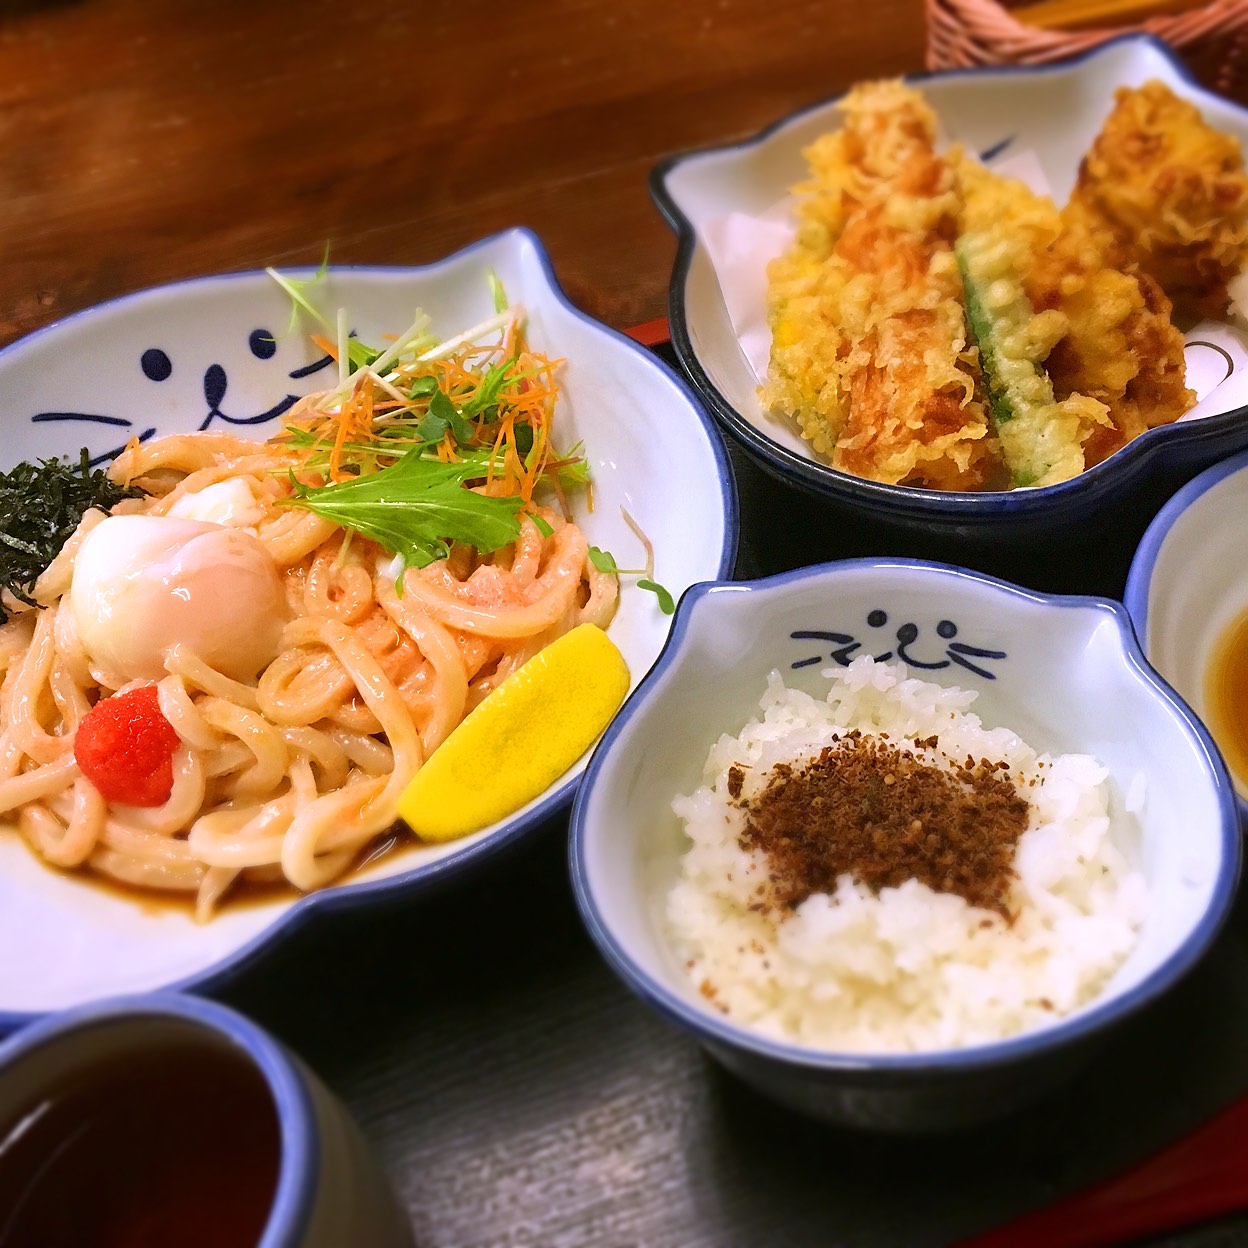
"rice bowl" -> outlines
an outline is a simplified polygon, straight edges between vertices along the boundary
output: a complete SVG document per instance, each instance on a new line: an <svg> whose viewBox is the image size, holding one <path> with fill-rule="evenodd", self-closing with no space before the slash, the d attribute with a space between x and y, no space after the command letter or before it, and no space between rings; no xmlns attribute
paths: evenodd
<svg viewBox="0 0 1248 1248"><path fill-rule="evenodd" d="M718 1062L768 1097L805 1114L843 1125L902 1132L945 1130L987 1121L1037 1098L1069 1076L1132 1016L1177 984L1209 949L1233 902L1242 852L1234 794L1224 763L1199 719L1144 661L1124 607L1111 600L1037 593L963 568L911 559L857 559L827 563L756 581L694 585L682 597L668 645L659 662L618 714L592 756L572 813L569 863L581 916L608 964L643 1001L696 1038ZM1058 914L1048 939L1053 973L1049 1011L1037 984L952 963L962 1006L948 1032L902 1036L884 1011L886 1036L807 1039L721 1010L719 972L690 976L690 951L672 929L669 898L684 886L690 839L672 802L706 784L705 763L724 733L736 735L755 713L772 670L820 712L819 741L829 734L828 669L850 668L862 656L906 664L909 689L939 686L947 700L937 744L963 765L949 710L979 716L993 745L986 759L995 766L1006 748L1038 762L1082 755L1032 789L1016 776L1020 793L1045 789L1052 807L1066 790L1080 819L1107 846L1086 852L1118 875L1116 903L1103 904L1112 891L1067 866L1025 822L1018 834L1021 874L1045 877L1031 894ZM931 930L880 935L874 918L869 937L851 946L864 958L887 963L877 980L915 985ZM806 958L792 1013L806 1010L831 959L801 947ZM864 900L854 895L836 910L820 900L810 907L827 926L863 920ZM1106 949L1101 968L1090 957L1059 987L1070 947ZM980 1012L994 994L996 1038L985 1037ZM805 902L782 871L774 900ZM790 960L754 971L797 980ZM765 1016L772 980L751 981ZM828 894L836 891L838 862L823 859ZM959 897L936 893L929 912L963 904ZM720 769L742 761L730 744L715 761ZM1011 879L1005 893L1012 914L1024 884ZM731 960L750 944L715 940ZM994 893L976 917L993 922ZM1099 889L1095 917L1082 899ZM904 945L911 962L898 968L897 949ZM719 923L718 898L704 903Z"/></svg>

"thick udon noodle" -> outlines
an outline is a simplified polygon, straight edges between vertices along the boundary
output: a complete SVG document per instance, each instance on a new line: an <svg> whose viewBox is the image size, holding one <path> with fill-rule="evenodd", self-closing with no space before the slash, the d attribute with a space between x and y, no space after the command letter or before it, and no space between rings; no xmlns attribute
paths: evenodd
<svg viewBox="0 0 1248 1248"><path fill-rule="evenodd" d="M90 662L77 636L68 594L77 545L104 514L91 511L34 589L41 611L17 605L0 634L0 815L15 816L20 833L41 857L60 868L86 867L125 885L195 894L197 914L205 916L239 878L314 890L342 875L395 820L398 795L428 756L487 693L555 637L586 621L605 626L615 610L617 583L590 563L585 533L553 510L541 509L550 536L525 517L515 544L485 559L463 548L424 569L408 569L400 596L385 571L391 556L358 534L344 544L344 530L306 510L275 505L287 494L288 449L220 435L171 436L124 452L109 471L117 479L141 483L154 497L120 504L114 511L162 515L182 496L228 478L245 477L266 508L255 531L282 574L291 615L279 654L251 685L228 678L179 645L168 653L158 691L160 708L180 738L171 795L162 806L147 809L108 803L80 772L72 752L75 726L99 698L115 691Z"/></svg>

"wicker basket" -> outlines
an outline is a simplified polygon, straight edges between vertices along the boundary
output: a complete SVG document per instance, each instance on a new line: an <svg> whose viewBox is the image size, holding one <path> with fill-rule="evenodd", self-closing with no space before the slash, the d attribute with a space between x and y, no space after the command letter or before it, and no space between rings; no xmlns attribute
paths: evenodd
<svg viewBox="0 0 1248 1248"><path fill-rule="evenodd" d="M1064 59L1123 33L1146 32L1158 36L1174 48L1205 86L1248 102L1248 0L1215 0L1201 7L1131 25L1074 32L1042 29L1019 22L997 0L926 0L927 26L927 64L930 69L1007 64L1039 64Z"/></svg>

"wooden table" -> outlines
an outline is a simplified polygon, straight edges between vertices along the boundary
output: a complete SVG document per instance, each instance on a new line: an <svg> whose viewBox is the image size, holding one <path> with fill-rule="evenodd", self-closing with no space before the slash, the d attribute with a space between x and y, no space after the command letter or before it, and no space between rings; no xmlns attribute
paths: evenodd
<svg viewBox="0 0 1248 1248"><path fill-rule="evenodd" d="M924 38L919 0L488 0L472 5L174 0L0 0L0 345L82 307L155 283L221 271L332 260L397 264L428 262L491 231L522 223L540 233L572 298L597 317L623 327L663 316L673 241L648 198L647 172L669 152L735 138L861 79L921 68ZM416 908L396 906L304 932L227 996L285 1039L341 1091L384 1157L425 1248L766 1248L946 1244L1138 1159L1248 1087L1248 915L1241 910L1211 956L1177 993L1139 1019L1079 1080L1035 1109L987 1129L942 1142L863 1138L819 1127L772 1108L709 1064L693 1042L645 1010L608 973L582 933L566 883L564 821L558 821L486 874ZM737 455L744 535L740 574L757 574L847 552L811 502L777 488ZM1129 550L1124 540L1082 571L1084 588L1117 595ZM1168 1244L1248 1244L1242 1224L1167 1239ZM1016 577L1039 584L1042 566L1018 566ZM806 527L805 544L780 536Z"/></svg>
<svg viewBox="0 0 1248 1248"><path fill-rule="evenodd" d="M335 262L422 263L512 224L529 225L545 240L568 294L591 314L621 327L663 315L674 242L647 195L647 172L665 154L747 134L796 107L830 96L865 74L898 74L922 65L923 33L920 0L827 3L806 0L481 0L475 5L332 0L258 4L247 0L0 0L0 344L82 307L146 286L204 273L319 261L327 244Z"/></svg>

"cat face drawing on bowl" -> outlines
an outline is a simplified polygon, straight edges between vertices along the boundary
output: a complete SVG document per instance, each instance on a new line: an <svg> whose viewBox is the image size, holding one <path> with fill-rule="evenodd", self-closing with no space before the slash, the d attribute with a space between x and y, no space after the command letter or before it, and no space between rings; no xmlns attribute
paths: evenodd
<svg viewBox="0 0 1248 1248"><path fill-rule="evenodd" d="M244 415L231 414L222 409L231 382L226 367L216 359L203 368L201 384L205 411L196 431L207 431L215 425L258 427L276 421L294 406L302 395L284 387L287 392L264 410ZM33 425L57 424L76 431L83 444L92 441L94 433L110 430L124 431L123 441L107 450L91 455L91 466L109 462L131 437L143 444L158 434L157 428L127 417L94 411L36 411L29 419ZM175 364L169 352L159 345L145 347L138 358L139 369L149 381L160 384L174 379ZM247 336L247 348L254 359L261 362L274 360L280 339L266 327L256 327ZM286 372L286 378L300 383L334 366L334 359L326 353ZM182 367L178 364L179 382Z"/></svg>
<svg viewBox="0 0 1248 1248"><path fill-rule="evenodd" d="M845 668L857 655L871 653L877 663L899 658L909 668L921 671L937 671L956 665L991 681L996 676L984 666L984 661L998 661L1008 658L1006 651L975 646L954 639L959 635L959 626L951 619L940 619L933 630L937 642L922 636L920 626L911 621L900 624L892 635L895 645L878 651L859 641L853 634L815 630L801 630L790 633L792 639L817 641L829 644L831 649L794 662L790 665L793 670L832 661ZM865 623L872 629L882 629L889 624L889 613L877 606L867 613ZM939 659L919 659L913 647L924 653L941 645L945 646L944 657Z"/></svg>

